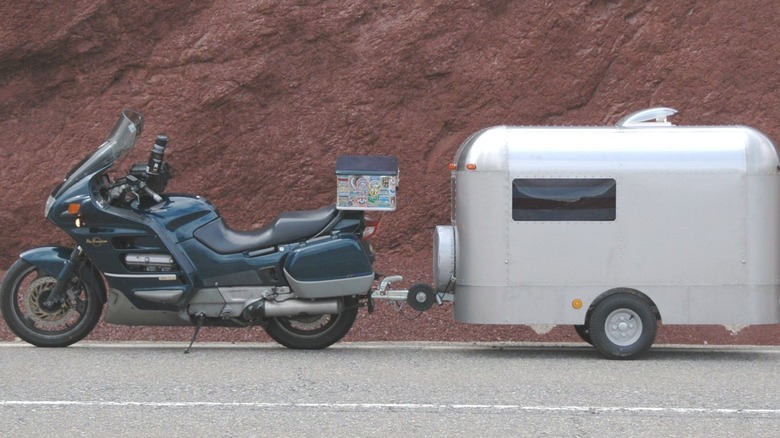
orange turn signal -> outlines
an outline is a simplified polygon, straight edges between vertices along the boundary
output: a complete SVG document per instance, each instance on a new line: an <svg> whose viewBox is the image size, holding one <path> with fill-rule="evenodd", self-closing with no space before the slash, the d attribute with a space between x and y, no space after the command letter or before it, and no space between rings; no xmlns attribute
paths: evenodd
<svg viewBox="0 0 780 438"><path fill-rule="evenodd" d="M449 163L448 168L450 171L454 171L457 170L457 164L455 163Z"/></svg>
<svg viewBox="0 0 780 438"><path fill-rule="evenodd" d="M467 170L475 170L477 166L475 165L477 164L467 164L466 167Z"/></svg>
<svg viewBox="0 0 780 438"><path fill-rule="evenodd" d="M70 203L67 210L68 214L73 215L77 215L80 211L80 204L78 203Z"/></svg>

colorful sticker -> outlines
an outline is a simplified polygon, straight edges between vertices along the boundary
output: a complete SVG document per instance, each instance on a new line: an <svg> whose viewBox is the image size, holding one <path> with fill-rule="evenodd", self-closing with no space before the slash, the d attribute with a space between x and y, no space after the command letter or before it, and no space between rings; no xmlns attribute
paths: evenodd
<svg viewBox="0 0 780 438"><path fill-rule="evenodd" d="M368 175L337 176L337 206L343 208L349 208L373 210L394 210L396 203L395 197L397 180L395 176Z"/></svg>

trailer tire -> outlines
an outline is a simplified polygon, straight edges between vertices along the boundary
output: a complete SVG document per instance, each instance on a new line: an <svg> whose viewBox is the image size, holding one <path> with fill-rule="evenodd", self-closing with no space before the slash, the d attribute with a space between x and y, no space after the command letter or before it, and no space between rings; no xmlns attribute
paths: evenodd
<svg viewBox="0 0 780 438"><path fill-rule="evenodd" d="M580 337L581 339L587 343L592 345L593 343L592 339L591 339L589 330L587 325L574 325L573 327L575 331Z"/></svg>
<svg viewBox="0 0 780 438"><path fill-rule="evenodd" d="M654 342L657 331L657 318L650 304L643 298L637 295L629 293L618 293L606 297L596 305L591 314L587 323L588 332L593 344L602 354L611 359L634 359L647 351Z"/></svg>

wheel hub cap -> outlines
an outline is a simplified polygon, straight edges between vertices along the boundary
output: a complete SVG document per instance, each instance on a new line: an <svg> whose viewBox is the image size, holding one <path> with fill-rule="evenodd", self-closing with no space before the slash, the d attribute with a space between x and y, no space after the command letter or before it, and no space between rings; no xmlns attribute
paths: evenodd
<svg viewBox="0 0 780 438"><path fill-rule="evenodd" d="M643 326L638 314L632 310L628 309L617 309L608 316L605 323L605 332L610 342L620 346L626 346L634 344L640 337L643 331Z"/></svg>

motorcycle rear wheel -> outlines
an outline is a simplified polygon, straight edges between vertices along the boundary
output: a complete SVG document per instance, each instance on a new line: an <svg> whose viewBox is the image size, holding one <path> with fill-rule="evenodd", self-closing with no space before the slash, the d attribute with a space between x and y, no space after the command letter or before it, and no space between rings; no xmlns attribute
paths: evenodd
<svg viewBox="0 0 780 438"><path fill-rule="evenodd" d="M45 273L26 261L19 259L12 266L6 274L0 287L0 310L10 330L24 341L39 347L65 347L79 341L88 335L99 321L103 306L98 300L91 281L85 281L74 274L65 292L67 298L53 309L47 310L42 305L57 282L56 278Z"/></svg>
<svg viewBox="0 0 780 438"><path fill-rule="evenodd" d="M290 349L306 349L310 350L323 349L339 341L348 333L355 321L358 311L357 298L344 298L343 306L345 310L338 314L331 314L311 316L285 317L269 318L265 330L274 341Z"/></svg>

